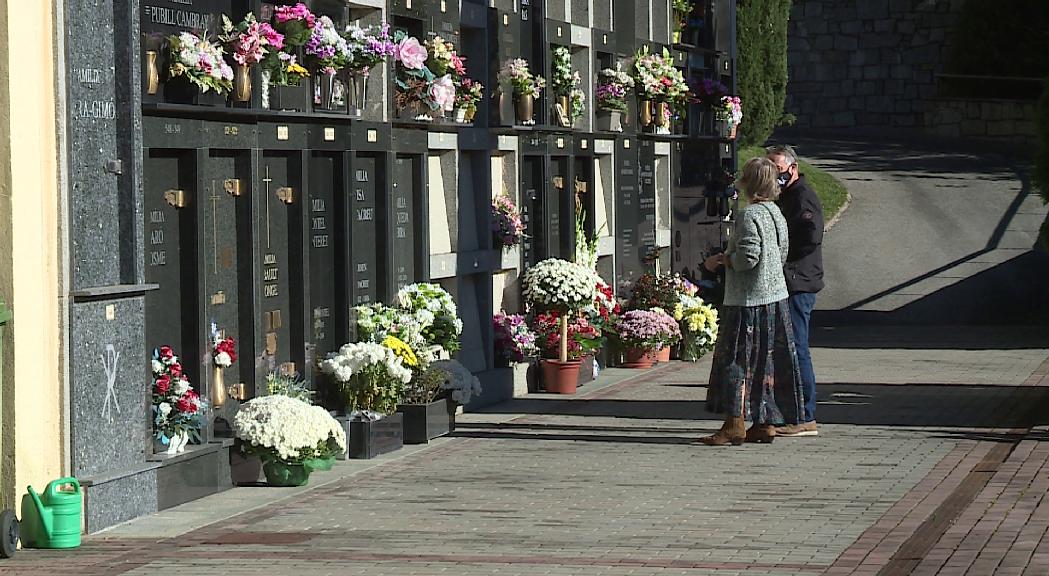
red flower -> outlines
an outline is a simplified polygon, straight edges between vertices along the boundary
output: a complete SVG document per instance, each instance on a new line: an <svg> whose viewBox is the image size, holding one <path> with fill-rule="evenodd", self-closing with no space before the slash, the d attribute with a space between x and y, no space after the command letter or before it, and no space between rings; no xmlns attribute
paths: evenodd
<svg viewBox="0 0 1049 576"><path fill-rule="evenodd" d="M236 362L237 357L235 347L235 342L233 338L227 338L220 341L215 345L215 352L216 354L225 352L230 358L231 362Z"/></svg>
<svg viewBox="0 0 1049 576"><path fill-rule="evenodd" d="M198 408L197 401L198 396L195 391L189 389L176 403L176 407L180 412L189 413L196 413Z"/></svg>
<svg viewBox="0 0 1049 576"><path fill-rule="evenodd" d="M169 366L170 374L175 377L178 377L182 375L182 368L180 363L176 362Z"/></svg>
<svg viewBox="0 0 1049 576"><path fill-rule="evenodd" d="M156 378L154 386L157 394L163 395L169 393L171 380L169 376L165 374L160 376Z"/></svg>
<svg viewBox="0 0 1049 576"><path fill-rule="evenodd" d="M164 359L173 357L173 351L171 347L167 346L161 346L159 350L160 357Z"/></svg>

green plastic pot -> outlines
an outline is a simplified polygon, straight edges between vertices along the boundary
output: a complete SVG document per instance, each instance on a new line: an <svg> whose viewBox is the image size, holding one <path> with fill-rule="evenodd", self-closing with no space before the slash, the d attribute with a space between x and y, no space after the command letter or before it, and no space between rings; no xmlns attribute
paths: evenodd
<svg viewBox="0 0 1049 576"><path fill-rule="evenodd" d="M335 460L334 457L327 458L309 459L304 461L304 465L314 471L328 471L332 469Z"/></svg>
<svg viewBox="0 0 1049 576"><path fill-rule="evenodd" d="M312 469L304 464L294 464L288 463L278 460L268 460L263 466L263 471L268 484L272 486L285 487L294 487L307 485Z"/></svg>

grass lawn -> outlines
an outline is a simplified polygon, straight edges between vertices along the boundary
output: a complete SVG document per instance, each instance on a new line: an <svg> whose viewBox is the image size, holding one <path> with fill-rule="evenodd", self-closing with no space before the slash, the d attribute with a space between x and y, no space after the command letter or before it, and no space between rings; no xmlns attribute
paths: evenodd
<svg viewBox="0 0 1049 576"><path fill-rule="evenodd" d="M824 221L829 222L843 206L847 198L847 193L844 185L830 174L803 161L799 161L799 168L816 192L821 202L824 214ZM740 148L738 157L740 166L752 158L765 155L764 147L752 146L753 147Z"/></svg>

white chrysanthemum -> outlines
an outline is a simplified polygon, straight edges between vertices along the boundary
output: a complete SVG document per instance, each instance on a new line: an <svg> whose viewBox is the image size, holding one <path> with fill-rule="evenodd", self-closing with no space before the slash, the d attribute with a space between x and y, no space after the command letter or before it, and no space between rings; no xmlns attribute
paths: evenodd
<svg viewBox="0 0 1049 576"><path fill-rule="evenodd" d="M346 439L342 426L323 409L294 398L281 395L274 395L255 398L242 405L234 419L233 426L236 437L255 447L270 449L277 458L284 460L293 459L312 454L319 444L333 438L340 449L345 449Z"/></svg>
<svg viewBox="0 0 1049 576"><path fill-rule="evenodd" d="M216 365L224 368L232 365L232 361L228 353L224 352L221 352L216 355L214 360Z"/></svg>

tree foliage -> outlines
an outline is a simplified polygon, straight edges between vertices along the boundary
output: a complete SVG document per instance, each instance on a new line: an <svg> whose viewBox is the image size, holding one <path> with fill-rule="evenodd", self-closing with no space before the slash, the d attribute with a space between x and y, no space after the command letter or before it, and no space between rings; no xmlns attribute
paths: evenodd
<svg viewBox="0 0 1049 576"><path fill-rule="evenodd" d="M740 145L762 145L769 138L774 128L784 120L783 114L788 75L787 70L787 26L792 0L740 0L737 5L737 87L743 108L743 119L740 129Z"/></svg>

